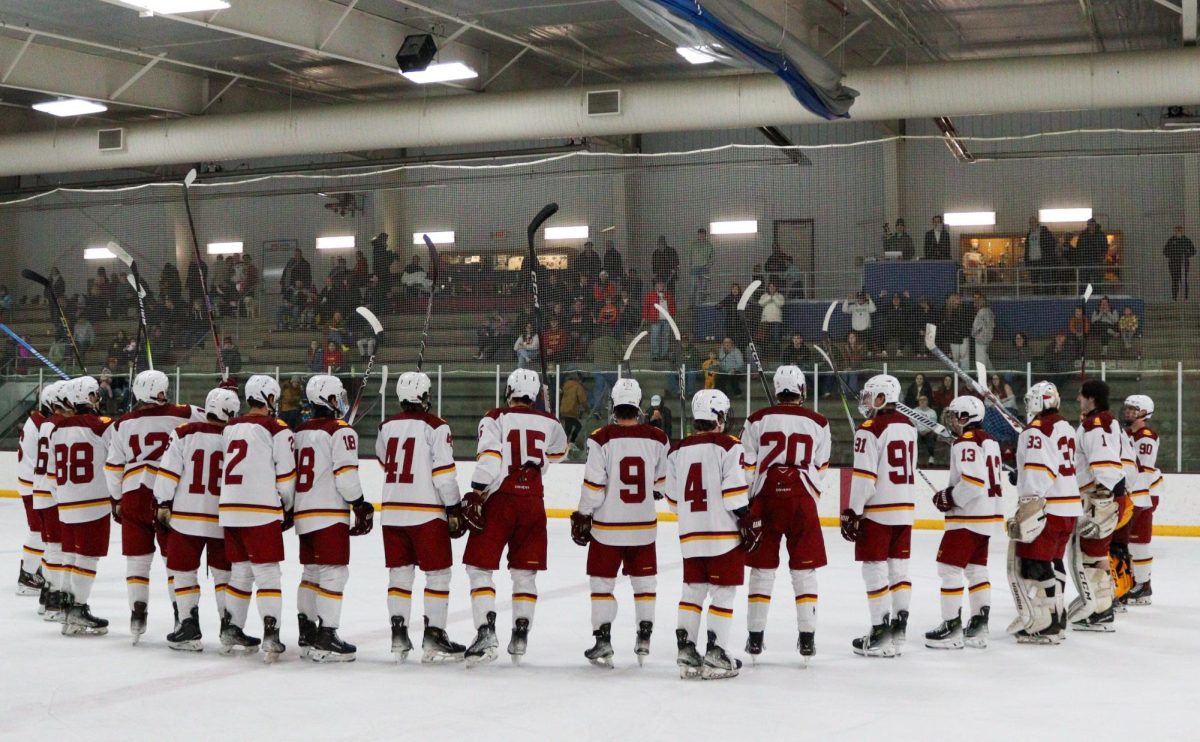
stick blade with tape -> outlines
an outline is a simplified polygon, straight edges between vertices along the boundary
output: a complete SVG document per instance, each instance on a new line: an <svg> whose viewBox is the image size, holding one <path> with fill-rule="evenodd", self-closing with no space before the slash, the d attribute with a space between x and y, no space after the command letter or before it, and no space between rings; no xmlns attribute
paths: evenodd
<svg viewBox="0 0 1200 742"><path fill-rule="evenodd" d="M194 183L196 179L198 174L196 169L192 168L185 176L184 181L185 186L190 186Z"/></svg>
<svg viewBox="0 0 1200 742"><path fill-rule="evenodd" d="M755 280L749 284L740 297L737 306L737 310L740 312L744 311L750 299L758 290L762 284L762 280Z"/></svg>
<svg viewBox="0 0 1200 742"><path fill-rule="evenodd" d="M975 365L976 371L980 386L987 388L988 383L987 380L987 371L985 366L982 362L976 361Z"/></svg>
<svg viewBox="0 0 1200 742"><path fill-rule="evenodd" d="M134 275L132 273L126 275L127 281L138 295L139 297L144 299L146 296L146 291L138 282Z"/></svg>
<svg viewBox="0 0 1200 742"><path fill-rule="evenodd" d="M109 251L123 263L127 266L131 265L133 261L132 256L122 247L116 241L109 241L106 246Z"/></svg>
<svg viewBox="0 0 1200 742"><path fill-rule="evenodd" d="M828 336L832 315L839 302L835 299L827 309L822 322L822 333Z"/></svg>
<svg viewBox="0 0 1200 742"><path fill-rule="evenodd" d="M675 321L666 307L662 304L656 303L654 306L661 318L669 324L673 335L676 341L681 341L681 333Z"/></svg>
<svg viewBox="0 0 1200 742"><path fill-rule="evenodd" d="M369 309L363 306L359 306L355 310L371 327L374 334L379 336L383 331L383 326L375 314Z"/></svg>
<svg viewBox="0 0 1200 742"><path fill-rule="evenodd" d="M1082 297L1082 302L1086 305L1093 293L1093 286L1090 282L1086 287Z"/></svg>
<svg viewBox="0 0 1200 742"><path fill-rule="evenodd" d="M41 285L45 287L49 287L50 283L49 279L30 269L26 268L21 270L21 275L25 278Z"/></svg>
<svg viewBox="0 0 1200 742"><path fill-rule="evenodd" d="M925 348L933 350L936 346L937 325L930 323L925 326L924 340Z"/></svg>
<svg viewBox="0 0 1200 742"><path fill-rule="evenodd" d="M635 335L634 337L628 345L624 353L623 358L624 362L630 360L635 349L639 342L645 338L649 333L648 331L644 330Z"/></svg>

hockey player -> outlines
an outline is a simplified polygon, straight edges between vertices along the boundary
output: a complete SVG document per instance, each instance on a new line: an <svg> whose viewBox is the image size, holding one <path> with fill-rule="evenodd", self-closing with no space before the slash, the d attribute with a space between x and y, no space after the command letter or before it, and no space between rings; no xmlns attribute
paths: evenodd
<svg viewBox="0 0 1200 742"><path fill-rule="evenodd" d="M1081 423L1077 429L1076 470L1077 482L1084 500L1083 513L1072 540L1071 567L1079 595L1071 604L1067 618L1074 630L1112 632L1115 628L1113 604L1114 594L1109 555L1112 536L1129 507L1123 463L1123 449L1129 445L1118 422L1109 411L1109 389L1105 382L1093 379L1084 382L1077 398L1080 408Z"/></svg>
<svg viewBox="0 0 1200 742"><path fill-rule="evenodd" d="M33 470L32 489L32 505L40 521L42 541L45 545L44 576L46 581L43 620L51 622L63 622L69 605L66 596L69 591L70 574L62 550L61 529L57 505L53 495L53 484L48 473L48 466L51 458L50 435L58 421L74 413L66 396L73 381L63 380L49 384L44 393L49 405L50 415L44 419L37 432L37 459Z"/></svg>
<svg viewBox="0 0 1200 742"><path fill-rule="evenodd" d="M1064 605L1065 573L1063 562L1065 550L1082 510L1075 470L1076 433L1059 413L1060 395L1054 383L1043 381L1032 385L1024 397L1029 426L1019 434L1016 451L1018 504L1015 516L1006 522L1009 539L1008 576L1018 608L1018 616L1007 629L1020 643L1059 644L1067 621Z"/></svg>
<svg viewBox="0 0 1200 742"><path fill-rule="evenodd" d="M231 564L231 574L226 595L227 625L221 632L223 652L256 652L260 643L259 639L245 635L244 630L252 591L257 585L257 605L263 624L262 648L267 662L274 662L285 649L279 638L282 596L280 563L284 557L282 532L291 527L296 478L296 462L293 450L293 432L274 415L280 392L279 384L270 376L254 375L247 380L245 388L248 413L230 421L223 431L223 469L219 500L219 523L224 529L226 554Z"/></svg>
<svg viewBox="0 0 1200 742"><path fill-rule="evenodd" d="M358 435L341 416L348 409L345 390L340 380L331 375L315 375L307 382L306 393L313 416L296 429L294 442L296 463L295 505L295 523L300 542L300 559L303 571L297 598L299 627L299 642L303 655L316 662L347 662L356 659L356 647L338 637L344 588L349 576L350 535L366 535L372 529L374 509L364 498L358 474ZM349 527L353 510L354 528Z"/></svg>
<svg viewBox="0 0 1200 742"><path fill-rule="evenodd" d="M58 508L63 554L69 573L66 619L61 632L65 635L101 635L107 633L108 621L92 615L88 603L99 560L108 554L111 508L104 475L104 465L111 436L111 419L97 415L99 384L93 377L83 376L70 382L66 395L75 412L72 416L58 419L50 435L50 457L46 471Z"/></svg>
<svg viewBox="0 0 1200 742"><path fill-rule="evenodd" d="M463 500L462 514L471 531L463 558L470 582L473 619L479 631L465 655L469 666L493 660L496 656L494 571L499 568L501 552L508 548L508 562L513 584L513 628L508 650L515 664L524 656L537 598L536 573L546 569L547 535L543 496L542 473L550 463L565 458L568 443L563 428L553 416L532 406L543 389L537 373L527 369L517 369L508 376L505 397L509 406L490 411L478 424L477 461L470 492Z"/></svg>
<svg viewBox="0 0 1200 742"><path fill-rule="evenodd" d="M1154 412L1154 401L1147 395L1131 395L1125 399L1123 413L1136 462L1137 473L1131 491L1131 498L1135 509L1128 538L1134 581L1132 588L1125 597L1128 605L1150 605L1152 601L1150 544L1152 539L1153 515L1160 498L1165 492L1164 479L1157 465L1159 438L1156 432L1147 424Z"/></svg>
<svg viewBox="0 0 1200 742"><path fill-rule="evenodd" d="M401 412L382 422L376 442L376 455L384 469L381 514L385 559L389 572L387 600L392 634L392 651L401 662L413 648L409 632L413 588L417 566L425 573L424 607L423 662L462 662L466 647L449 640L446 631L452 563L451 539L465 534L449 424L429 412L431 383L428 376L420 372L405 372L396 383Z"/></svg>
<svg viewBox="0 0 1200 742"><path fill-rule="evenodd" d="M802 406L806 395L804 371L792 364L778 367L774 376L774 387L778 404L756 412L748 418L742 437L746 463L753 473L751 508L763 521L762 545L746 558L751 568L748 591L748 637L745 650L753 657L762 653L764 634L781 543L786 539L799 631L797 648L806 663L815 653L815 634L818 591L816 570L828 564L817 508L822 491L821 482L830 458L830 429L825 417Z"/></svg>
<svg viewBox="0 0 1200 742"><path fill-rule="evenodd" d="M198 609L200 594L198 571L202 553L213 576L215 600L219 617L226 616L226 597L230 574L230 564L226 554L218 507L224 446L222 433L228 421L237 416L241 406L236 393L230 389L218 388L208 392L204 410L207 421L182 424L172 431L169 446L158 465L153 492L158 505L157 521L171 530L167 540L166 565L174 585L174 595L180 618L176 629L167 636L168 647L182 651L200 651L202 638Z"/></svg>
<svg viewBox="0 0 1200 742"><path fill-rule="evenodd" d="M587 441L587 460L578 509L571 516L573 541L588 548L587 569L591 591L591 619L595 644L583 654L593 664L612 667L611 625L618 611L614 591L619 567L630 577L638 629L634 650L640 665L648 654L655 613L657 564L655 543L657 522L655 500L661 499L665 481L669 441L661 429L640 422L642 390L634 378L617 379L611 391L612 423L594 431Z"/></svg>
<svg viewBox="0 0 1200 742"><path fill-rule="evenodd" d="M730 405L727 395L718 390L700 390L692 399L693 433L675 444L668 457L665 494L672 509L677 512L680 544L683 557L683 586L678 610L677 637L677 664L682 678L723 679L737 676L742 662L729 657L726 648L731 628L736 590L744 581L744 553L757 547L761 538L761 523L750 514L743 448L739 440L723 432ZM696 647L705 598L709 599L706 654L701 658Z"/></svg>
<svg viewBox="0 0 1200 742"><path fill-rule="evenodd" d="M39 459L48 455L39 444L38 431L52 413L50 394L56 382L50 382L40 390L38 405L24 422L19 435L16 474L19 494L25 511L29 531L23 544L16 591L17 596L36 595L43 593L46 583L44 576L45 546L42 534L40 511L34 508L33 493ZM43 607L45 597L41 595ZM40 468L44 469L44 461Z"/></svg>
<svg viewBox="0 0 1200 742"><path fill-rule="evenodd" d="M875 375L863 385L859 409L866 418L855 433L853 470L849 506L841 512L841 533L844 539L855 543L855 559L861 563L872 627L868 634L852 641L855 654L871 657L893 657L898 655L905 640L911 593L908 571L914 507L917 432L912 423L895 409L901 389L895 376Z"/></svg>
<svg viewBox="0 0 1200 742"><path fill-rule="evenodd" d="M982 426L986 411L983 402L975 396L958 396L947 406L951 426L958 436L950 448L949 486L935 494L933 501L938 510L945 513L945 530L937 555L937 567L941 582L941 624L925 634L926 646L939 649L960 649L966 646L983 648L987 646L990 591L987 562L990 537L1002 521L1001 448ZM970 620L965 630L960 619L964 583L969 594Z"/></svg>
<svg viewBox="0 0 1200 742"><path fill-rule="evenodd" d="M114 520L121 526L122 553L126 558L126 584L131 615L130 629L135 645L146 630L151 565L157 540L160 551L166 555L168 530L155 523L156 506L153 491L156 467L166 451L172 431L181 424L205 420L203 412L186 405L168 404L169 380L161 370L143 370L134 379L130 388L136 402L134 409L117 419L112 426L112 438L105 467ZM174 587L168 579L168 593L174 605Z"/></svg>

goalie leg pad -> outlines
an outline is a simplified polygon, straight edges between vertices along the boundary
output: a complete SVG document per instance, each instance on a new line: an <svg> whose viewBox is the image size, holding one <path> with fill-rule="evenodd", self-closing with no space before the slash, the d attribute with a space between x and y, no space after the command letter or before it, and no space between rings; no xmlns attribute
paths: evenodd
<svg viewBox="0 0 1200 742"><path fill-rule="evenodd" d="M1014 545L1010 545L1009 576L1018 612L1018 616L1008 628L1009 633L1014 634L1022 630L1028 633L1038 633L1050 627L1053 619L1055 584L1053 567L1049 561L1024 559L1015 556Z"/></svg>

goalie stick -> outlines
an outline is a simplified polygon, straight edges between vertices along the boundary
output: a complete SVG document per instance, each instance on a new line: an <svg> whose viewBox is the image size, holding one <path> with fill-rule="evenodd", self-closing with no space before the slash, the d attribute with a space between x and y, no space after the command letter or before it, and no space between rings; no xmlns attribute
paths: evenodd
<svg viewBox="0 0 1200 742"><path fill-rule="evenodd" d="M941 349L936 346L936 337L937 327L933 324L927 324L925 331L925 346L933 356L978 394L989 406L993 407L1018 434L1028 427L1006 409L996 395L978 381L946 355Z"/></svg>
<svg viewBox="0 0 1200 742"><path fill-rule="evenodd" d="M183 200L200 281L200 285L204 300L207 318L214 344L218 367L222 374L223 378L228 378L229 370L224 361L219 335L215 325L214 314L204 269L206 265L202 258L190 203L189 191L197 176L197 170L193 168L188 172L183 181Z"/></svg>
<svg viewBox="0 0 1200 742"><path fill-rule="evenodd" d="M749 324L745 315L745 309L751 297L762 285L762 280L755 280L744 290L737 304L738 315L748 340L747 348L751 357L751 361L755 367L767 399L770 405L774 406L776 402L773 392L766 379L762 362L750 331Z"/></svg>
<svg viewBox="0 0 1200 742"><path fill-rule="evenodd" d="M139 314L139 327L138 334L144 343L146 352L148 369L154 369L144 301L146 294L143 282L141 280L136 261L124 248L114 241L107 242L107 248L123 263L130 269L128 280L133 289L137 299Z"/></svg>
<svg viewBox="0 0 1200 742"><path fill-rule="evenodd" d="M533 302L535 329L539 342L538 351L541 374L541 389L539 395L543 403L543 411L552 412L550 401L547 394L547 365L543 335L544 329L544 318L539 295L538 273L539 265L535 248L535 238L538 231L546 221L558 211L559 207L557 203L550 203L543 207L535 216L527 228L527 238L529 257L530 284Z"/></svg>
<svg viewBox="0 0 1200 742"><path fill-rule="evenodd" d="M429 235L425 234L423 239L428 249L430 264L430 277L432 281L430 287L417 362L417 370L422 372L424 355L426 347L434 297L439 288L438 282L440 271L439 255L433 242ZM380 329L375 332L377 338L382 330ZM362 307L359 314L363 314Z"/></svg>
<svg viewBox="0 0 1200 742"><path fill-rule="evenodd" d="M346 420L350 425L354 424L376 357L376 353L372 352L369 358L353 402L348 412ZM355 310L371 327L376 339L376 347L383 330L382 325L374 313L366 307L360 306ZM386 374L383 382L386 384ZM381 394L387 391L381 389Z"/></svg>
<svg viewBox="0 0 1200 742"><path fill-rule="evenodd" d="M60 377L65 380L70 380L71 377L65 372L50 361L42 354L38 351L28 342L5 324L0 323L0 330L10 337L15 342L22 347L49 369Z"/></svg>
<svg viewBox="0 0 1200 742"><path fill-rule="evenodd" d="M83 374L87 375L88 371L83 361L82 355L76 343L69 320L61 305L49 279L27 268L21 271L22 276L44 287L59 318L73 352L75 359Z"/></svg>
<svg viewBox="0 0 1200 742"><path fill-rule="evenodd" d="M681 358L681 362L678 373L679 396L681 404L681 439L687 436L687 410L686 387L686 371ZM661 318L668 323L672 333L682 350L681 333L676 323L667 308L663 304L659 303L654 305Z"/></svg>

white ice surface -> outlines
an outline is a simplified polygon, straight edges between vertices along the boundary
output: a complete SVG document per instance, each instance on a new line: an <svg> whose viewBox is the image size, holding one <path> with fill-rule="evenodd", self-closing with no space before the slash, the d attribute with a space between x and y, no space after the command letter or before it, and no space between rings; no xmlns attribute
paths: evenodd
<svg viewBox="0 0 1200 742"><path fill-rule="evenodd" d="M204 582L201 605L206 651L198 655L171 652L163 641L171 623L161 562L154 564L149 631L137 648L129 644L123 560L116 540L101 566L91 604L95 613L113 621L108 637L68 638L36 615L36 599L12 595L24 526L19 500L0 500L0 569L6 577L0 601L0 739L355 739L552 740L565 739L872 739L876 740L991 739L1199 739L1200 590L1200 539L1162 538L1155 540L1155 606L1129 609L1112 635L1074 633L1059 647L1018 646L1003 633L1014 613L1004 577L1000 539L991 550L994 613L988 650L936 651L922 647L921 634L939 620L935 555L939 532L915 532L911 574L914 590L908 643L904 656L890 661L852 656L848 643L868 625L864 592L850 549L833 529L824 531L831 565L821 571L818 655L806 671L798 666L791 587L780 570L763 661L725 682L681 681L675 670L674 635L681 566L673 523L661 527L658 616L652 655L641 670L633 658L633 610L627 579L618 582L619 615L614 629L617 669L610 671L588 666L581 652L591 644L584 550L570 542L567 520L550 520L550 570L539 579L540 597L525 663L514 668L504 653L510 621L507 574L498 573L500 659L488 667L422 666L416 653L401 667L390 658L385 569L378 532L356 540L341 634L359 646L359 661L339 667L301 662L295 648L294 603L299 570L294 561L284 566L286 656L275 666L264 666L260 655L238 658L218 656L211 582ZM462 643L473 637L465 575L455 566L449 633ZM745 588L739 590L732 643L738 657L745 639ZM248 630L258 636L260 625L252 608ZM298 554L293 535L287 534L288 557ZM420 600L413 613L419 626Z"/></svg>

